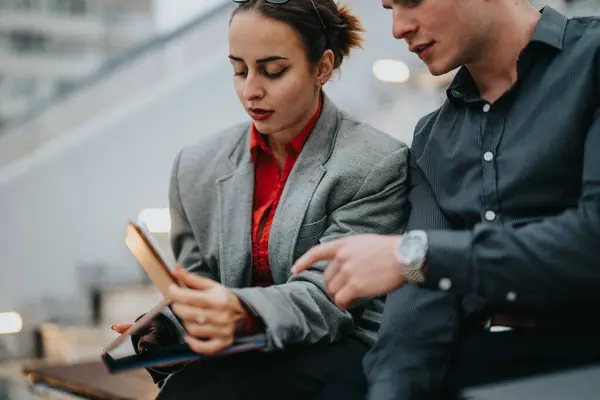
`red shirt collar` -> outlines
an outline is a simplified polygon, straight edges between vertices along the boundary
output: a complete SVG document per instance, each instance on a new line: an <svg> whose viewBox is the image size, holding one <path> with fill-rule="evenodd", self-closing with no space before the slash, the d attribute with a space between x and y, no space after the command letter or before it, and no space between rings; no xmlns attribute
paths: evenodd
<svg viewBox="0 0 600 400"><path fill-rule="evenodd" d="M319 102L318 107L312 118L302 131L288 144L296 153L300 153L304 145L316 123L322 111L323 100L321 95ZM253 161L256 161L256 152L260 147L264 152L270 153L270 150L267 145L262 134L256 130L254 123L252 123L250 130L250 150Z"/></svg>

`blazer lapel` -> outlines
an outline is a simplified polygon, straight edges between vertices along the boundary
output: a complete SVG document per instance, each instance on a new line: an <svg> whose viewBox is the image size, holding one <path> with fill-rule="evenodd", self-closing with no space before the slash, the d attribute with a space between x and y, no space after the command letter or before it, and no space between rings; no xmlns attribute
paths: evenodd
<svg viewBox="0 0 600 400"><path fill-rule="evenodd" d="M217 179L219 203L220 232L219 249L219 263L221 282L225 287L244 287L249 285L251 281L252 255L251 231L254 179L254 166L251 160L249 150L249 135L245 134L231 154L229 160L234 172Z"/></svg>
<svg viewBox="0 0 600 400"><path fill-rule="evenodd" d="M340 113L336 106L325 96L321 115L303 148L287 181L274 218L269 239L269 260L274 280L277 285L286 282L290 275L290 269L293 263L294 250L298 235L307 210L314 193L326 171L324 164L330 157L338 130Z"/></svg>

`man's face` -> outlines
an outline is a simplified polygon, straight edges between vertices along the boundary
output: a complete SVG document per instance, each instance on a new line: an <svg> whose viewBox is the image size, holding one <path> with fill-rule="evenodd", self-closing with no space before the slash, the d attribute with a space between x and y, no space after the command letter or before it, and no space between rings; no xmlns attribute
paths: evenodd
<svg viewBox="0 0 600 400"><path fill-rule="evenodd" d="M382 0L383 7L393 12L393 36L398 39L404 39L407 43L411 52L415 53L426 65L433 75L440 75L451 71L463 65L476 61L483 50L491 28L490 19L489 0Z"/></svg>

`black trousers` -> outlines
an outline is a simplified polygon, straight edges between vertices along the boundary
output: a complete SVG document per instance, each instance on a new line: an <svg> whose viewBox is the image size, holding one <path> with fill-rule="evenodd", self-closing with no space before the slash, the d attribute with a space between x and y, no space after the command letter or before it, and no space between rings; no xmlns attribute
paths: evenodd
<svg viewBox="0 0 600 400"><path fill-rule="evenodd" d="M600 331L593 329L585 332L531 331L512 331L492 333L487 331L471 332L464 335L456 354L454 362L449 367L445 388L440 398L447 399L461 399L460 392L465 388L529 377L587 365L600 363Z"/></svg>
<svg viewBox="0 0 600 400"><path fill-rule="evenodd" d="M162 387L157 399L242 400L284 400L302 399L329 400L327 399L361 400L365 398L367 386L362 367L362 360L368 349L367 345L355 338L348 337L334 344L326 343L300 347L284 351L270 352L253 352L214 360L191 363L183 370L171 376Z"/></svg>

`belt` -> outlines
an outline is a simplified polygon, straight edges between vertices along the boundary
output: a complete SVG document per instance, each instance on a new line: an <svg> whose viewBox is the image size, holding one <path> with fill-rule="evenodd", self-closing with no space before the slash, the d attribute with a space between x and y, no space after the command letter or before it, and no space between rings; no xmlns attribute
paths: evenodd
<svg viewBox="0 0 600 400"><path fill-rule="evenodd" d="M584 314L577 317L555 316L545 316L519 312L509 311L498 311L480 315L471 319L469 325L478 330L500 331L515 330L563 331L579 331L600 330L600 320Z"/></svg>

